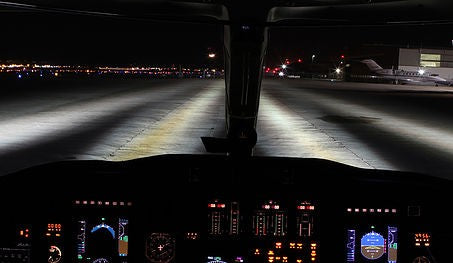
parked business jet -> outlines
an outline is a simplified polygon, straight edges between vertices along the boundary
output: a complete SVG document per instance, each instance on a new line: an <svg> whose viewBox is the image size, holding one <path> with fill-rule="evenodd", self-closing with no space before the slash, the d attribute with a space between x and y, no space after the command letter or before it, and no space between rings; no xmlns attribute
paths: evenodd
<svg viewBox="0 0 453 263"><path fill-rule="evenodd" d="M412 71L389 69L384 69L372 59L367 59L360 61L363 63L375 74L380 78L387 79L395 84L427 84L431 83L436 85L447 85L451 86L453 83L451 80L447 80L441 77L440 78L438 74L434 74L426 71L422 68L417 71Z"/></svg>

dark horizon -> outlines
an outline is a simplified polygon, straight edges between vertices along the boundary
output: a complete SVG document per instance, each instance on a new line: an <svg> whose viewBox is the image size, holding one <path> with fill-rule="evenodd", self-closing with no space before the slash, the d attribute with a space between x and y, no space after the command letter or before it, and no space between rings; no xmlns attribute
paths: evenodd
<svg viewBox="0 0 453 263"><path fill-rule="evenodd" d="M0 10L3 36L0 42L0 62L6 61L93 66L130 66L163 65L208 66L223 67L223 25L138 21L133 20L102 17L47 13L41 13L19 10ZM451 48L452 44L449 35L453 27L452 25L435 25L437 26L386 27L326 28L322 29L270 28L268 53L265 61L265 65L275 65L283 62L285 58L294 59L302 58L306 62L314 54L326 61L367 45L426 48L432 47ZM216 59L208 59L209 49L216 53Z"/></svg>

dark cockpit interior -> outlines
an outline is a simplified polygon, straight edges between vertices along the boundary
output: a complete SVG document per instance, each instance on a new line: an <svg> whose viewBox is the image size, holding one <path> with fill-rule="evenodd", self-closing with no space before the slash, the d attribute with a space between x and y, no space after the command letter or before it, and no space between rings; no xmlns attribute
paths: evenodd
<svg viewBox="0 0 453 263"><path fill-rule="evenodd" d="M448 202L451 198L450 190L452 186L450 181L409 173L360 169L321 159L274 158L270 157L239 159L222 156L165 155L117 163L95 161L63 162L40 166L2 177L1 205L4 212L1 221L5 231L2 240L1 261L6 262L150 262L436 262L447 262L451 236Z"/></svg>
<svg viewBox="0 0 453 263"><path fill-rule="evenodd" d="M450 261L453 234L451 223L452 181L415 173L362 169L327 160L253 156L253 149L257 141L256 131L264 57L266 52L269 26L329 27L413 25L451 21L448 1L360 1L317 1L266 1L259 3L226 1L130 1L115 1L92 4L85 1L30 1L0 2L1 6L48 12L142 20L148 19L203 23L218 23L224 26L225 86L225 104L226 132L223 138L203 138L207 152L216 153L203 155L163 155L119 162L97 161L68 161L39 165L0 177L0 199L2 235L0 239L0 263L64 263L159 263L182 262L217 263L249 262L290 263L445 263ZM438 12L437 20L430 19L431 12Z"/></svg>

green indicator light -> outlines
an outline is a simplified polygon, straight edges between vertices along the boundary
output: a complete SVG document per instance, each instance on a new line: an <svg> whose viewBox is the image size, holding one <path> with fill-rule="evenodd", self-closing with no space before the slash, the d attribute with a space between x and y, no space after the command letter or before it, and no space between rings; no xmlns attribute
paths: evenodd
<svg viewBox="0 0 453 263"><path fill-rule="evenodd" d="M124 236L123 239L123 241L128 242L128 236Z"/></svg>
<svg viewBox="0 0 453 263"><path fill-rule="evenodd" d="M82 255L78 255L78 259L81 260L83 259Z"/></svg>
<svg viewBox="0 0 453 263"><path fill-rule="evenodd" d="M105 221L105 218L101 218L102 221Z"/></svg>

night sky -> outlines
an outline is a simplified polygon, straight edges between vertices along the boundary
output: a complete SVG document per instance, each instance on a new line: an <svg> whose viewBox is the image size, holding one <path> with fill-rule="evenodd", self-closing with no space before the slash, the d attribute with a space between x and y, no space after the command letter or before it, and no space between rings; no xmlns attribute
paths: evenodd
<svg viewBox="0 0 453 263"><path fill-rule="evenodd" d="M72 64L146 65L165 64L171 63L194 64L206 63L208 48L219 49L222 45L223 29L219 26L193 24L150 22L87 16L44 13L40 14L28 12L6 13L0 13L2 28L0 46L0 60L20 59Z"/></svg>
<svg viewBox="0 0 453 263"><path fill-rule="evenodd" d="M88 16L22 11L0 10L0 21L2 25L0 45L0 61L30 61L67 64L98 65L160 65L164 64L203 65L208 63L207 50L212 49L218 53L216 65L222 65L223 25L193 24L141 21ZM306 61L314 54L327 59L358 49L363 45L374 44L407 47L451 47L453 25L444 26L419 27L355 28L302 29L294 28L271 28L268 55L265 62L270 65L282 62L286 58L302 58Z"/></svg>

